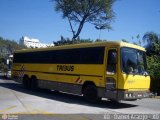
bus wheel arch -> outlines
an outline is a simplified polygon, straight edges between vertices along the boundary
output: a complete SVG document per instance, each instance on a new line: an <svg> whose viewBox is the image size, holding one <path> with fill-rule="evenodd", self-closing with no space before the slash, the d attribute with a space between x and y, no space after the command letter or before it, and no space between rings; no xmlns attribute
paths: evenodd
<svg viewBox="0 0 160 120"><path fill-rule="evenodd" d="M94 103L95 102L99 101L101 98L98 97L98 91L96 85L95 86L94 82L90 81L86 81L83 85L82 87L82 91L83 97L84 97L86 101Z"/></svg>

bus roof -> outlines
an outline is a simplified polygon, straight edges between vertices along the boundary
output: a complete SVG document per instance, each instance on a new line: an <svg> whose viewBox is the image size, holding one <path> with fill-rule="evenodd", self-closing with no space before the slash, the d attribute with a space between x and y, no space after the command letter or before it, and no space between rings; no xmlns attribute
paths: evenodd
<svg viewBox="0 0 160 120"><path fill-rule="evenodd" d="M15 53L32 52L41 51L56 50L66 49L79 48L94 47L103 46L116 47L114 46L124 47L128 47L138 49L144 51L145 51L145 48L142 47L137 45L125 42L119 41L105 41L107 42L102 42L88 43L84 43L69 45L56 46L52 47L44 48L39 48L31 49L33 48L20 50L15 51Z"/></svg>

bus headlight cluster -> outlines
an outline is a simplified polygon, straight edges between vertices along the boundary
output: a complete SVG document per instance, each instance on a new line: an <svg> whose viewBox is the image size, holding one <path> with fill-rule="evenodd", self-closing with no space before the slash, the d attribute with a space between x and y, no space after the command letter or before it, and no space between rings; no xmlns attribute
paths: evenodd
<svg viewBox="0 0 160 120"><path fill-rule="evenodd" d="M147 97L149 97L149 95L150 94L146 93L142 96Z"/></svg>
<svg viewBox="0 0 160 120"><path fill-rule="evenodd" d="M131 93L126 93L125 96L127 98L134 98L135 96Z"/></svg>

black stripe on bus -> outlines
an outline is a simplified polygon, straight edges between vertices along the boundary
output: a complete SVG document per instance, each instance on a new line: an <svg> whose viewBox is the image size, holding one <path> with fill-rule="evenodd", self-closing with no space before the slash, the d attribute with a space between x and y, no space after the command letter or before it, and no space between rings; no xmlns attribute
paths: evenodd
<svg viewBox="0 0 160 120"><path fill-rule="evenodd" d="M85 76L98 77L102 77L104 76L96 75L90 75L80 74L76 74L64 73L60 73L48 72L34 71L23 71L25 72L35 72L39 73L52 74L65 75L78 76ZM23 70L12 70L15 71L21 71Z"/></svg>

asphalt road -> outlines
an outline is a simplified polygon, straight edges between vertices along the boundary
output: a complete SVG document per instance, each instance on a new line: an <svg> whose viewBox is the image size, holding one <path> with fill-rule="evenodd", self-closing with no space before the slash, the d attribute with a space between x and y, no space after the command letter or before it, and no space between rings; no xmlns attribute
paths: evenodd
<svg viewBox="0 0 160 120"><path fill-rule="evenodd" d="M10 116L13 115L19 115L18 118L22 118L27 116L28 115L32 116L30 117L32 118L26 117L29 119L34 119L39 117L39 120L44 118L42 117L48 117L48 119L51 119L51 117L55 118L56 120L59 119L63 120L64 119L72 120L73 119L81 120L96 119L109 119L110 117L108 118L108 114L113 114L111 115L118 114L150 114L155 115L160 114L160 99L154 99L149 98L141 100L133 101L123 101L119 103L114 103L104 99L100 102L96 104L92 104L88 103L83 100L83 97L70 94L62 93L60 92L41 90L37 92L26 90L22 85L15 82L11 80L8 80L0 79L0 114L4 115L5 114L9 115L6 117L15 117L16 119L16 116ZM160 116L156 116L156 118L160 119ZM113 116L116 117L118 120L117 116ZM34 115L36 114L37 116ZM0 119L1 120L1 116Z"/></svg>

